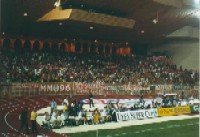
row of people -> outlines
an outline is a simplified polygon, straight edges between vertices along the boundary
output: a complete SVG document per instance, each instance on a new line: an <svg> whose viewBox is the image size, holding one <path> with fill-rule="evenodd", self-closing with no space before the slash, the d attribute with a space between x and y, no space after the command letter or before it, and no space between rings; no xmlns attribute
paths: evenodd
<svg viewBox="0 0 200 137"><path fill-rule="evenodd" d="M127 106L124 104L119 104L119 102L114 103L110 101L106 104L103 104L106 106L102 109L100 109L93 107L92 109L88 107L89 108L82 107L78 108L78 106L74 100L70 103L69 104L68 96L64 99L62 103L62 107L58 108L57 109L57 105L55 105L52 112L49 113L45 112L45 115L43 119L43 123L44 127L45 125L51 128L55 128L59 127L59 128L65 125L78 125L82 124L83 125L104 123L110 121L116 121L116 117L115 113L118 112L134 111L139 109L158 108L166 108L180 106L185 102L187 102L183 105L189 105L189 104L185 99L174 98L176 97L172 95L170 96L165 96L160 100L154 99L151 101L145 102L145 99L141 98L139 99L134 103L130 104ZM53 100L50 104L57 104L54 99Z"/></svg>
<svg viewBox="0 0 200 137"><path fill-rule="evenodd" d="M92 112L88 112L87 110L83 108L76 116L72 115L68 115L66 111L62 110L54 109L54 111L51 116L48 112L45 112L45 115L43 116L42 123L42 127L51 129L52 128L60 128L66 125L72 126L73 125L88 125L93 124L106 123L104 122L115 120L116 122L116 118L112 118L114 117L114 111L113 107L112 110L106 107L105 108L102 112L97 108Z"/></svg>
<svg viewBox="0 0 200 137"><path fill-rule="evenodd" d="M145 86L151 84L185 84L192 85L198 83L199 79L199 75L198 71L184 69L173 64L172 57L164 56L148 56L146 57L133 55L131 56L97 55L99 54L93 55L67 54L62 56L56 55L54 56L47 53L23 53L18 55L11 53L4 53L0 52L0 64L1 68L0 75L0 82L85 82L89 83L93 82L116 83L128 83Z"/></svg>
<svg viewBox="0 0 200 137"><path fill-rule="evenodd" d="M21 133L21 132L25 126L26 130L26 133L29 134L29 129L28 120L29 122L28 117L29 112L28 114L28 108L26 107L24 107L19 116L20 122L20 127L17 132L20 133ZM31 129L33 134L36 134L34 133L38 134L38 131L36 123L37 115L36 109L34 107L33 110L32 110L30 118L31 122Z"/></svg>

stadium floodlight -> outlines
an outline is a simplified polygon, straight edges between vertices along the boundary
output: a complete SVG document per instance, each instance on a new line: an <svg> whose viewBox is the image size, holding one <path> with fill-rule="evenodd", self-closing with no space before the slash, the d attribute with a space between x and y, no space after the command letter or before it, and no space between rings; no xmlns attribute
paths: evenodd
<svg viewBox="0 0 200 137"><path fill-rule="evenodd" d="M158 23L159 17L158 13L157 11L156 18L157 19L153 19L153 23L156 24Z"/></svg>
<svg viewBox="0 0 200 137"><path fill-rule="evenodd" d="M23 15L25 17L29 15L25 12Z"/></svg>
<svg viewBox="0 0 200 137"><path fill-rule="evenodd" d="M59 0L57 0L54 4L55 7L60 7L61 3L61 1Z"/></svg>
<svg viewBox="0 0 200 137"><path fill-rule="evenodd" d="M157 19L153 19L153 23L156 24L158 22Z"/></svg>

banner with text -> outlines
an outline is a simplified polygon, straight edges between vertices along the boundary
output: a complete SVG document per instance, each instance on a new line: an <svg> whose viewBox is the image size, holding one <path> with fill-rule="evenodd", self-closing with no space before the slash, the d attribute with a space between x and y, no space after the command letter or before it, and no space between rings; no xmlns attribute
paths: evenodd
<svg viewBox="0 0 200 137"><path fill-rule="evenodd" d="M199 104L193 104L191 107L190 105L191 113L199 113L200 111L200 109Z"/></svg>
<svg viewBox="0 0 200 137"><path fill-rule="evenodd" d="M107 84L99 82L95 83L67 82L51 82L47 83L24 83L23 84L19 83L13 83L9 86L11 86L11 90L14 94L14 92L19 93L28 93L33 92L39 94L65 94L63 93L69 94L73 92L73 94L81 94L85 95L91 92L95 95L138 95L139 93L139 91L143 90L144 95L147 94L151 94L151 92L147 92L150 90L150 87L144 87L136 85L130 85L111 84Z"/></svg>
<svg viewBox="0 0 200 137"><path fill-rule="evenodd" d="M188 106L181 106L181 107L167 108L157 108L158 116L172 116L176 115L187 114L191 113L190 107Z"/></svg>
<svg viewBox="0 0 200 137"><path fill-rule="evenodd" d="M134 111L120 112L116 112L117 121L126 121L133 120L144 119L156 117L158 116L157 109L148 109L144 110L138 110Z"/></svg>
<svg viewBox="0 0 200 137"><path fill-rule="evenodd" d="M159 90L160 92L160 90L167 91L172 90L172 85L155 85L155 90Z"/></svg>
<svg viewBox="0 0 200 137"><path fill-rule="evenodd" d="M115 104L124 104L131 105L140 103L140 100L138 99L111 99L107 98L109 99L95 99L92 101L96 104L106 104L110 103ZM90 103L89 99L81 99L81 101L80 99L81 103L88 104ZM144 99L146 105L147 104L151 104L153 100L154 99Z"/></svg>
<svg viewBox="0 0 200 137"><path fill-rule="evenodd" d="M179 92L181 91L177 90L172 90L173 85L152 85L144 87L138 85L126 84L116 84L100 82L89 83L75 82L47 82L45 83L12 83L7 86L10 92L13 96L18 95L43 95L64 94L82 95L86 95L90 92L95 95L140 95L141 93L144 95L157 95L157 92L165 94L163 93L167 90L167 93L173 92L174 93L180 94ZM190 95L197 96L198 94L198 90L184 90L185 95ZM188 89L188 87L184 86L176 86L176 89ZM4 85L0 85L1 88Z"/></svg>

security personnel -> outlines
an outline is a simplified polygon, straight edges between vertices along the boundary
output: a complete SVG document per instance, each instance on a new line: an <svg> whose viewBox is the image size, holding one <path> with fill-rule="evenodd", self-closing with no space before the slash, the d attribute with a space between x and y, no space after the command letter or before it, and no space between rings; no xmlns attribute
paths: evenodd
<svg viewBox="0 0 200 137"><path fill-rule="evenodd" d="M38 133L38 132L36 124L36 121L37 115L35 107L31 113L31 121L32 129L32 133Z"/></svg>
<svg viewBox="0 0 200 137"><path fill-rule="evenodd" d="M29 131L28 126L28 108L26 107L24 107L20 114L20 127L18 131L19 134L24 127L25 126L27 134L29 133L28 129Z"/></svg>

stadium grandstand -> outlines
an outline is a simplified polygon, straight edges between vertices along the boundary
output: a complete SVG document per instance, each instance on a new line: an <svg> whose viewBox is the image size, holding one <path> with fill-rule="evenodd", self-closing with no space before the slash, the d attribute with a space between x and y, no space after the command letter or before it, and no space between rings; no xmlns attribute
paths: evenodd
<svg viewBox="0 0 200 137"><path fill-rule="evenodd" d="M113 137L117 136L124 137L189 137L199 137L199 132L199 51L199 34L200 0L124 0L120 1L114 0L0 0L0 119L0 137Z"/></svg>

